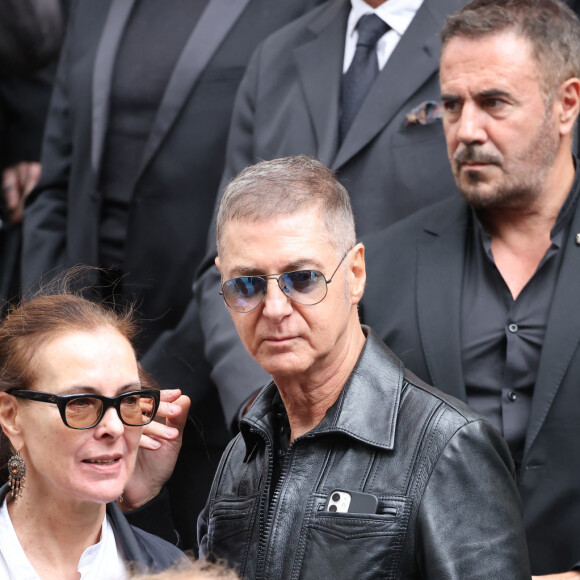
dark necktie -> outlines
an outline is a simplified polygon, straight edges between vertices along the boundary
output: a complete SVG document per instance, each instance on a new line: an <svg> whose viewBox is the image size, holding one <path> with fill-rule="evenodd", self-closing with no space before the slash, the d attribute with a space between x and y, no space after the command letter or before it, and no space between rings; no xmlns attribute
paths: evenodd
<svg viewBox="0 0 580 580"><path fill-rule="evenodd" d="M350 66L342 78L341 89L341 105L340 138L342 142L373 83L379 71L376 50L377 41L391 28L375 14L366 14L361 17L357 24L358 34L359 34L354 57Z"/></svg>

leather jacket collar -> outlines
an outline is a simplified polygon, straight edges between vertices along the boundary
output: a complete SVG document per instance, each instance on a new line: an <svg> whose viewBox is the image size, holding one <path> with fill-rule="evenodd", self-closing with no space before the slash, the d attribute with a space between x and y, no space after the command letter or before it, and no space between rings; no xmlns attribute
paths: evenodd
<svg viewBox="0 0 580 580"><path fill-rule="evenodd" d="M401 362L384 344L370 327L363 325L363 330L367 338L358 361L336 402L330 408L321 422L307 435L312 436L339 432L372 446L387 450L393 449L395 437L396 423L404 376L404 368ZM247 449L251 449L250 441L253 437L252 432L260 431L271 441L274 432L273 421L274 398L278 392L275 383L271 382L263 389L250 409L241 421L240 429L246 443ZM361 367L365 369L364 379L357 370Z"/></svg>

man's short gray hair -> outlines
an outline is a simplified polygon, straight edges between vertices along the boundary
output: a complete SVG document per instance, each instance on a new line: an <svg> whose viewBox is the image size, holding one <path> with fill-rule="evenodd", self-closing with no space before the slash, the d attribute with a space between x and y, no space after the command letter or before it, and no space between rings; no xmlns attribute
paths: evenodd
<svg viewBox="0 0 580 580"><path fill-rule="evenodd" d="M476 39L490 35L507 32L513 32L529 41L533 56L537 60L541 87L545 100L551 103L559 86L568 79L580 76L580 22L574 12L562 2L558 0L474 0L449 17L441 34L443 51L452 38L461 37Z"/></svg>
<svg viewBox="0 0 580 580"><path fill-rule="evenodd" d="M224 228L231 221L252 222L262 222L291 215L308 210L320 210L324 228L321 234L326 236L339 255L346 253L356 242L354 218L348 193L335 176L334 172L318 161L305 155L301 155L260 162L245 169L226 186L217 213L217 247L219 256L228 251L223 245Z"/></svg>

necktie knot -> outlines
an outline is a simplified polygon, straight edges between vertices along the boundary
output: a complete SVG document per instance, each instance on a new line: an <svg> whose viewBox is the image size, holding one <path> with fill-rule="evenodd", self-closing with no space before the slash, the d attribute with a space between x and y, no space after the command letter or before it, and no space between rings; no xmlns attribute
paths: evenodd
<svg viewBox="0 0 580 580"><path fill-rule="evenodd" d="M370 48L374 48L379 40L390 28L388 24L386 23L374 13L362 15L357 24L358 35L357 46L365 46Z"/></svg>
<svg viewBox="0 0 580 580"><path fill-rule="evenodd" d="M379 38L389 30L389 26L375 14L371 13L361 17L356 25L359 33L356 49L350 67L343 76L341 87L341 116L339 130L339 137L342 142L370 89L379 71L378 60L375 48Z"/></svg>

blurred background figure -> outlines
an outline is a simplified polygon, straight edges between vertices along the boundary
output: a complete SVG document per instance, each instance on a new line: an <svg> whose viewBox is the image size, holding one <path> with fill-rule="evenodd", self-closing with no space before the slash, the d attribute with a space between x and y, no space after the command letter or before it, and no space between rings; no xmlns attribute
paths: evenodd
<svg viewBox="0 0 580 580"><path fill-rule="evenodd" d="M163 572L150 574L138 575L131 577L134 580L229 580L238 580L238 575L231 569L204 561L197 561L189 563L183 564Z"/></svg>
<svg viewBox="0 0 580 580"><path fill-rule="evenodd" d="M25 213L22 270L22 284L25 291L64 268L79 263L106 267L107 273L90 281L102 290L102 297L121 304L135 300L145 322L137 343L142 363L163 386L180 387L191 396L194 427L188 429L182 453L188 460L179 462L172 483L172 497L180 498L173 513L185 547L195 545L195 521L204 504L219 457L230 436L223 417L217 392L209 377L196 306L192 303L186 331L175 338L165 333L180 321L190 300L193 275L205 251L205 241L222 172L226 138L235 94L253 50L260 40L322 0L101 0L73 0L43 146L41 182L29 198Z"/></svg>
<svg viewBox="0 0 580 580"><path fill-rule="evenodd" d="M60 0L3 0L0 4L0 77L12 76L31 72L49 63L58 52L63 32L63 8Z"/></svg>
<svg viewBox="0 0 580 580"><path fill-rule="evenodd" d="M9 312L0 329L0 445L8 455L9 483L0 488L0 577L8 579L39 578L97 578L105 580L121 580L128 577L127 563L139 570L164 570L185 557L177 548L161 539L129 525L115 502L125 490L134 469L143 426L153 421L159 404L160 391L149 387L151 381L139 367L131 341L137 331L131 312L119 314L71 293L36 297Z"/></svg>
<svg viewBox="0 0 580 580"><path fill-rule="evenodd" d="M39 180L41 168L39 161L42 138L55 70L64 30L67 2L63 0L3 0L0 6L0 169L2 194L0 201L0 316L4 308L5 300L17 299L19 288L19 259L23 202Z"/></svg>

